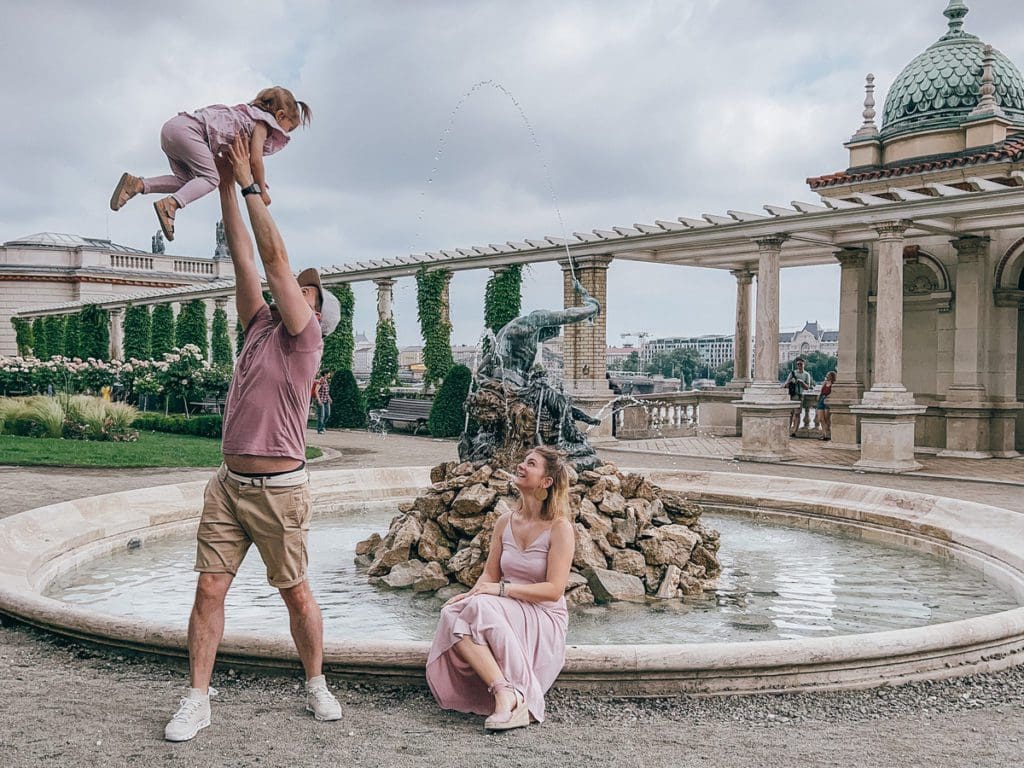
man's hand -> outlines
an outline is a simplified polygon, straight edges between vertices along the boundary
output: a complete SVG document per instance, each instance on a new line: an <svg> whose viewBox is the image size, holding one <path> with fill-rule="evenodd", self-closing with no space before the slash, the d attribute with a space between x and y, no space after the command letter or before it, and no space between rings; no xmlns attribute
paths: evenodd
<svg viewBox="0 0 1024 768"><path fill-rule="evenodd" d="M247 143L239 133L227 152L235 181L242 187L247 187L253 183L253 177L250 165L250 151Z"/></svg>
<svg viewBox="0 0 1024 768"><path fill-rule="evenodd" d="M263 201L265 205L269 207L271 204L271 199L267 191L263 190L260 195L260 196Z"/></svg>
<svg viewBox="0 0 1024 768"><path fill-rule="evenodd" d="M227 153L223 153L215 157L215 163L220 176L219 188L223 191L232 191L235 180L232 165Z"/></svg>

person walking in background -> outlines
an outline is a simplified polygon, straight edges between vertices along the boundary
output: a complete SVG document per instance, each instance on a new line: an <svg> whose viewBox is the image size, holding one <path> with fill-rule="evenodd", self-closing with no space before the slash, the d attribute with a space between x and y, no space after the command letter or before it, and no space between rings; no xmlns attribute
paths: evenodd
<svg viewBox="0 0 1024 768"><path fill-rule="evenodd" d="M323 434L331 414L331 407L333 400L330 393L330 383L333 373L323 370L315 382L313 390L317 417L317 434Z"/></svg>
<svg viewBox="0 0 1024 768"><path fill-rule="evenodd" d="M830 441L831 437L831 414L827 399L830 395L837 375L835 371L831 371L826 374L825 380L822 385L816 407L816 413L818 425L822 435L820 439L824 441Z"/></svg>

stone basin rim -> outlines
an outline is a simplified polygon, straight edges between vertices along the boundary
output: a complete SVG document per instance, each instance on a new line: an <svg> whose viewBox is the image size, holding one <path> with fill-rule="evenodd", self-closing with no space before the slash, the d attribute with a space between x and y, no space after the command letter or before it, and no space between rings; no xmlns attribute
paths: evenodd
<svg viewBox="0 0 1024 768"><path fill-rule="evenodd" d="M991 671L1024 662L1024 607L989 615L915 628L831 637L723 643L568 645L566 665L557 686L630 695L757 693L858 688ZM185 656L185 628L94 612L40 594L61 571L59 564L93 547L126 540L146 529L184 527L198 515L204 480L83 498L31 510L0 520L0 613L31 625L87 642L169 656ZM1024 597L1024 516L1002 508L943 497L847 483L726 473L622 468L646 474L653 482L707 505L756 507L761 514L813 517L839 527L868 527L878 539L889 533L897 541L920 540L986 572ZM325 640L325 666L330 672L405 681L420 680L429 644L421 641L332 642ZM429 484L429 467L313 471L315 503L400 500ZM288 634L226 632L218 660L247 666L297 668L297 659Z"/></svg>

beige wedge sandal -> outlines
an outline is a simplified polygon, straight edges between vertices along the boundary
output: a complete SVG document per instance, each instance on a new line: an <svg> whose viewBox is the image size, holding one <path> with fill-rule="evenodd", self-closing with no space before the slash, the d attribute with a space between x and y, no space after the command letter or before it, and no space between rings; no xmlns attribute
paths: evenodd
<svg viewBox="0 0 1024 768"><path fill-rule="evenodd" d="M530 722L529 710L524 695L507 681L498 681L489 686L488 690L492 695L498 690L507 690L513 692L516 702L510 713L506 716L491 715L484 721L484 728L489 731L504 731L528 726Z"/></svg>

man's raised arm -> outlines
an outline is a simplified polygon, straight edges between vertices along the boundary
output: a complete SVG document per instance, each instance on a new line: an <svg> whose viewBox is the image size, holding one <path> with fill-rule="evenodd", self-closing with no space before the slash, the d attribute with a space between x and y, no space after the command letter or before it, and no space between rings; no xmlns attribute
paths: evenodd
<svg viewBox="0 0 1024 768"><path fill-rule="evenodd" d="M252 318L264 303L262 292L262 282L256 266L252 242L246 229L237 202L237 195L234 188L235 181L231 164L227 158L217 158L217 166L220 173L219 191L226 238L234 269L236 306L239 319L243 329L247 328Z"/></svg>
<svg viewBox="0 0 1024 768"><path fill-rule="evenodd" d="M292 271L285 246L271 214L258 193L245 195L247 208L258 252L263 265L270 291L279 314L289 334L296 335L305 329L314 313L305 299ZM253 183L248 144L239 135L228 152L235 179L244 189Z"/></svg>

